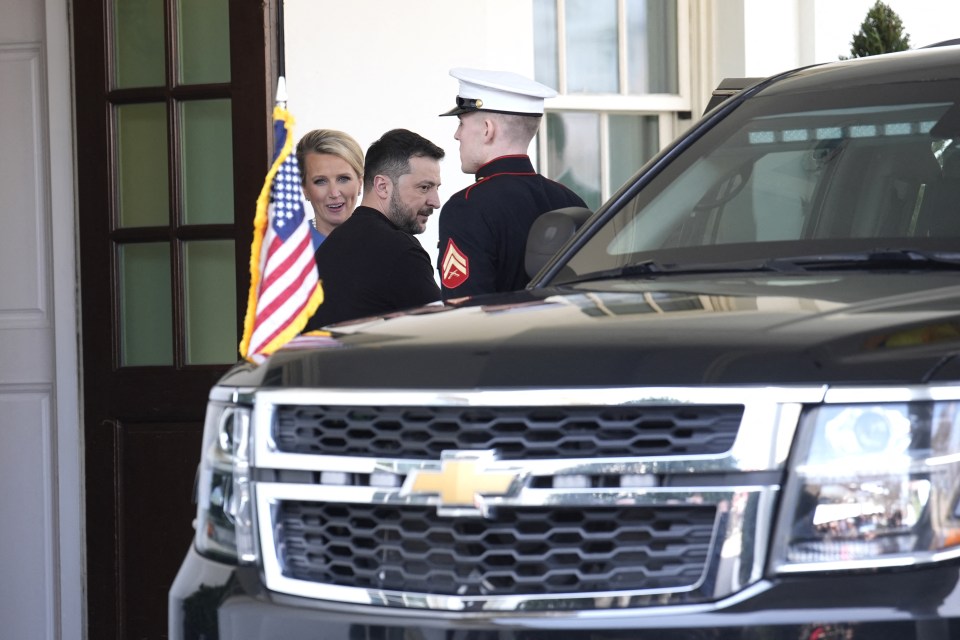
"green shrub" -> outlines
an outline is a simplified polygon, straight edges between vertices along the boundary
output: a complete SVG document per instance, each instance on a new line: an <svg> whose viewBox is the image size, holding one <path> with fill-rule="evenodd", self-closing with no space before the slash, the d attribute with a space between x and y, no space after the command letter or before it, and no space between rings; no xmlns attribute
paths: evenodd
<svg viewBox="0 0 960 640"><path fill-rule="evenodd" d="M883 2L879 0L869 10L859 32L853 35L851 46L851 53L854 58L906 50L910 49L909 35L904 33L901 19L890 7Z"/></svg>

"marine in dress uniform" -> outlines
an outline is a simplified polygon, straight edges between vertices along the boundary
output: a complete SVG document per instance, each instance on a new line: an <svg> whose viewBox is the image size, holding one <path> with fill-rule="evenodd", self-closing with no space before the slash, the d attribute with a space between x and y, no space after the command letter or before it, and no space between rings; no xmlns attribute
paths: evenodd
<svg viewBox="0 0 960 640"><path fill-rule="evenodd" d="M521 290L529 281L524 266L525 246L530 227L539 215L555 209L572 206L586 207L584 201L570 189L537 173L526 151L530 140L513 152L482 159L484 163L475 170L475 183L453 195L442 207L439 220L438 269L443 299L487 293ZM456 68L449 73L459 80L458 105L441 116L460 116L463 130L466 118L476 113L492 113L540 119L543 115L544 99L557 95L553 89L512 72ZM467 133L459 134L463 170L469 172L464 159L464 144L471 144L474 150L478 148L475 141L466 141Z"/></svg>

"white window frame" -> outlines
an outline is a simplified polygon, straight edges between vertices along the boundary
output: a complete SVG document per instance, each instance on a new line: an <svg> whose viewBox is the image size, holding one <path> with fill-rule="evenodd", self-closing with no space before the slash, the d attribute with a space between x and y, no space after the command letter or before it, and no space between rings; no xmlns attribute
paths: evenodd
<svg viewBox="0 0 960 640"><path fill-rule="evenodd" d="M691 107L690 0L677 0L678 49L677 54L679 94L659 94L631 95L626 93L627 79L627 49L623 45L626 41L626 23L618 18L619 66L619 92L615 94L586 94L568 95L566 84L567 71L566 56L566 23L563 0L555 0L558 26L557 39L558 67L558 96L550 101L550 109L597 111L597 104L603 104L600 110L615 112L645 112L649 113L690 111ZM625 16L626 0L617 0L618 16Z"/></svg>
<svg viewBox="0 0 960 640"><path fill-rule="evenodd" d="M626 22L622 18L625 14L627 0L617 0L618 21L619 93L567 95L566 35L565 0L555 0L557 20L558 96L548 101L547 112L586 112L598 114L600 119L600 160L601 202L605 202L620 185L610 185L609 130L609 115L656 116L659 123L659 145L661 149L680 133L680 114L692 112L691 36L691 0L677 0L677 69L679 94L655 94L633 95L627 93L627 71ZM542 171L549 173L547 162L547 135L539 135L537 146Z"/></svg>

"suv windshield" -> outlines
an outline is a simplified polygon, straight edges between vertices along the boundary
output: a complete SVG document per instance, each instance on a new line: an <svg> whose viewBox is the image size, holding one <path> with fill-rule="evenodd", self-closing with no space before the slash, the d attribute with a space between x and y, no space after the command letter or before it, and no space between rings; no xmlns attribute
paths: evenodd
<svg viewBox="0 0 960 640"><path fill-rule="evenodd" d="M554 279L555 284L617 273L661 273L756 268L783 270L822 263L864 265L877 255L890 264L920 256L932 263L945 251L956 252L960 228L960 109L955 102L960 93L960 84L954 80L877 85L823 91L775 91L749 98L689 147L633 197L614 204L616 209Z"/></svg>

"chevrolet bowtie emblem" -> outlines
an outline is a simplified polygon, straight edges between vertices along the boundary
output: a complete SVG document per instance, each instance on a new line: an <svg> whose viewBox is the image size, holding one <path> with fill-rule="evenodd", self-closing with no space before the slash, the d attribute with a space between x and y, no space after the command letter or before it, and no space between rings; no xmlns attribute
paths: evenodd
<svg viewBox="0 0 960 640"><path fill-rule="evenodd" d="M473 513L481 516L486 510L483 506L483 497L498 496L505 496L516 490L515 484L522 478L518 471L506 469L500 470L487 468L495 460L494 451L445 451L442 457L440 470L417 470L409 474L402 491L403 495L439 495L438 510L450 512L451 508L460 514Z"/></svg>

